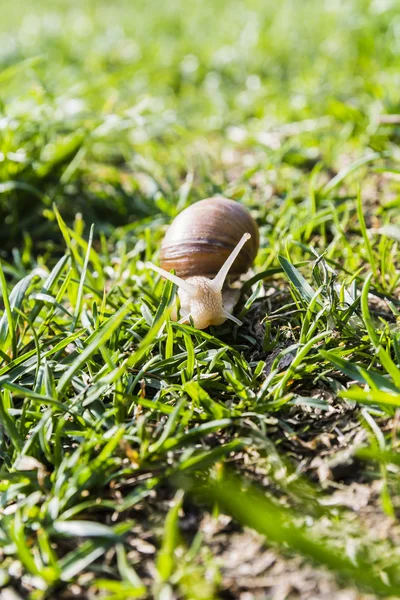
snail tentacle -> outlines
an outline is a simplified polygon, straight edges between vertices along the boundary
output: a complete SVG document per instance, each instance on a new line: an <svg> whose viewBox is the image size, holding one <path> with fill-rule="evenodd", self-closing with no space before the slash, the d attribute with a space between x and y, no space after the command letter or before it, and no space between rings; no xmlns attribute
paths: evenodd
<svg viewBox="0 0 400 600"><path fill-rule="evenodd" d="M190 321L191 313L188 314L179 319L178 323L181 324L183 324Z"/></svg>
<svg viewBox="0 0 400 600"><path fill-rule="evenodd" d="M239 326L241 326L243 323L233 315L230 313L226 311L223 311L223 316L227 319L231 320L232 321Z"/></svg>
<svg viewBox="0 0 400 600"><path fill-rule="evenodd" d="M226 260L222 266L217 274L211 282L212 288L216 291L221 291L223 287L226 278L230 269L245 243L251 238L251 234L245 232L238 243Z"/></svg>
<svg viewBox="0 0 400 600"><path fill-rule="evenodd" d="M146 267L158 273L176 285L191 297L197 297L197 288L193 285L171 273L157 266L150 262L146 262Z"/></svg>

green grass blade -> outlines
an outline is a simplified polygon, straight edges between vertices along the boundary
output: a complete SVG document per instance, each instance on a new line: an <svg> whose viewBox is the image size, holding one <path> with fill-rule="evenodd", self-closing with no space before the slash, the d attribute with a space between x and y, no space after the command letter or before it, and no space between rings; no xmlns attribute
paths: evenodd
<svg viewBox="0 0 400 600"><path fill-rule="evenodd" d="M78 320L81 312L83 299L84 285L86 277L90 255L91 248L93 239L94 225L92 225L90 230L86 253L84 263L82 268L79 286L77 296L76 303L73 320L71 326L71 333L73 333L77 325Z"/></svg>
<svg viewBox="0 0 400 600"><path fill-rule="evenodd" d="M386 392L379 390L372 390L366 391L356 386L354 386L346 390L342 390L338 396L363 403L380 405L392 407L400 407L400 393L397 394Z"/></svg>
<svg viewBox="0 0 400 600"><path fill-rule="evenodd" d="M180 540L179 525L179 513L181 509L184 495L180 489L175 496L174 502L167 515L164 528L163 544L157 556L156 563L159 575L162 581L167 581L171 576L175 567L175 558L174 554Z"/></svg>
<svg viewBox="0 0 400 600"><path fill-rule="evenodd" d="M361 295L361 306L363 318L372 344L382 364L392 378L394 383L397 388L400 388L400 370L394 363L389 355L382 346L377 335L375 326L373 322L369 311L368 298L372 276L372 272L367 277L364 284Z"/></svg>
<svg viewBox="0 0 400 600"><path fill-rule="evenodd" d="M0 345L3 351L7 338L7 334L10 333L12 358L16 358L17 348L15 327L12 312L3 270L1 263L0 264L0 280L1 292L5 308L5 314L0 321Z"/></svg>
<svg viewBox="0 0 400 600"><path fill-rule="evenodd" d="M57 388L58 393L61 394L69 383L74 375L78 372L81 367L90 357L97 350L109 339L120 325L130 310L131 301L128 301L106 322L93 338L90 343L75 360L65 373L62 376L59 381Z"/></svg>
<svg viewBox="0 0 400 600"><path fill-rule="evenodd" d="M242 524L255 530L265 536L268 543L276 544L283 548L289 548L295 552L308 557L317 563L326 566L340 577L371 590L378 594L396 595L400 594L400 585L391 585L389 575L385 573L387 583L372 571L369 564L363 562L362 556L355 563L346 556L345 549L341 550L325 541L320 541L317 536L308 532L307 528L298 524L299 517L292 511L273 502L254 486L248 482L233 476L225 474L220 480L209 479L205 485L201 486L193 482L189 485L189 489L210 501L217 502L222 509Z"/></svg>
<svg viewBox="0 0 400 600"><path fill-rule="evenodd" d="M301 297L307 304L311 302L315 296L315 292L301 274L296 267L289 262L284 256L279 256L278 258L281 265L289 280L300 295ZM320 306L318 302L316 302L316 306Z"/></svg>
<svg viewBox="0 0 400 600"><path fill-rule="evenodd" d="M347 177L355 172L360 168L368 163L373 162L382 157L379 152L373 152L366 155L356 160L349 165L344 168L324 186L323 191L325 195L329 194L343 182Z"/></svg>
<svg viewBox="0 0 400 600"><path fill-rule="evenodd" d="M364 239L365 246L371 267L375 278L378 279L378 273L377 266L367 230L364 215L361 192L361 186L359 186L357 196L357 210L358 218L363 239Z"/></svg>

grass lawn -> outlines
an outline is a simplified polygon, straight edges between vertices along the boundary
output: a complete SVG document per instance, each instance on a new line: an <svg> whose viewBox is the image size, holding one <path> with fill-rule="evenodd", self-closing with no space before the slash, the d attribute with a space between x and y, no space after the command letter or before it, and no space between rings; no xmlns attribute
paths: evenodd
<svg viewBox="0 0 400 600"><path fill-rule="evenodd" d="M350 600L400 597L400 432L400 6L397 0L168 0L92 0L2 0L0 24L0 570L1 600L87 599L228 600ZM202 331L168 320L168 309L176 291L144 266L149 259L159 265L160 243L169 223L182 209L197 200L221 193L247 206L260 227L261 247L237 312L244 325L225 324Z"/></svg>

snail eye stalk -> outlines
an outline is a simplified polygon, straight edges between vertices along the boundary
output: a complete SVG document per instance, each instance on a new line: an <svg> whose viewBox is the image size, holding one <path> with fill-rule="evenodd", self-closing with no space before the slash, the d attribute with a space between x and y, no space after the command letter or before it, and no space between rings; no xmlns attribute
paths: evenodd
<svg viewBox="0 0 400 600"><path fill-rule="evenodd" d="M230 269L245 243L252 237L249 233L245 233L240 240L236 246L226 260L215 277L211 282L212 288L216 291L221 291L226 278L228 274Z"/></svg>
<svg viewBox="0 0 400 600"><path fill-rule="evenodd" d="M147 262L145 266L161 275L168 280L175 284L192 298L196 297L197 293L197 288L190 283L180 278L157 266L150 262Z"/></svg>

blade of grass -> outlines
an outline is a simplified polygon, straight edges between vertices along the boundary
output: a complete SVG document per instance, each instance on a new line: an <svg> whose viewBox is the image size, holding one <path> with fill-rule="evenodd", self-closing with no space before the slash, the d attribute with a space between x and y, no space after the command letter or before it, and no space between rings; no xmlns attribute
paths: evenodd
<svg viewBox="0 0 400 600"><path fill-rule="evenodd" d="M94 226L93 223L90 229L89 238L86 251L84 262L81 273L76 302L74 314L70 330L72 334L75 329L81 312L83 299L83 291L90 255L91 248L93 239Z"/></svg>
<svg viewBox="0 0 400 600"><path fill-rule="evenodd" d="M361 295L361 308L363 317L371 343L375 350L383 366L392 378L394 383L397 388L400 388L400 369L397 367L383 347L380 342L376 332L376 328L373 322L369 311L368 298L372 278L373 274L371 272L367 277L364 284Z"/></svg>
<svg viewBox="0 0 400 600"><path fill-rule="evenodd" d="M365 221L363 209L361 191L361 185L359 185L357 195L357 210L358 218L362 235L369 260L370 265L372 269L375 279L379 278L378 277L378 271L377 266L372 248L368 234Z"/></svg>
<svg viewBox="0 0 400 600"><path fill-rule="evenodd" d="M109 339L120 325L130 310L131 308L131 302L127 301L102 327L95 335L90 343L75 360L66 372L62 376L59 381L57 388L58 393L61 395L73 377L79 370L83 364L87 361L94 352Z"/></svg>
<svg viewBox="0 0 400 600"><path fill-rule="evenodd" d="M321 541L314 535L308 532L306 527L299 525L299 516L294 512L275 503L249 482L229 474L225 474L217 480L210 477L204 485L197 483L195 479L187 480L177 479L177 486L182 485L197 496L210 502L217 502L222 509L242 524L255 530L265 536L268 543L276 544L283 549L289 548L293 551L329 568L338 576L372 591L378 594L392 594L396 596L400 594L400 585L391 583L390 574L383 572L384 578L376 574L360 555L356 563L347 557L345 549L341 550L326 540Z"/></svg>
<svg viewBox="0 0 400 600"><path fill-rule="evenodd" d="M6 314L5 312L6 320L3 315L3 317L0 322L0 345L3 350L4 346L7 339L7 333L10 332L11 342L11 346L12 358L15 359L17 354L17 348L16 335L10 301L8 294L5 278L1 262L0 263L0 282L1 292L5 308Z"/></svg>

